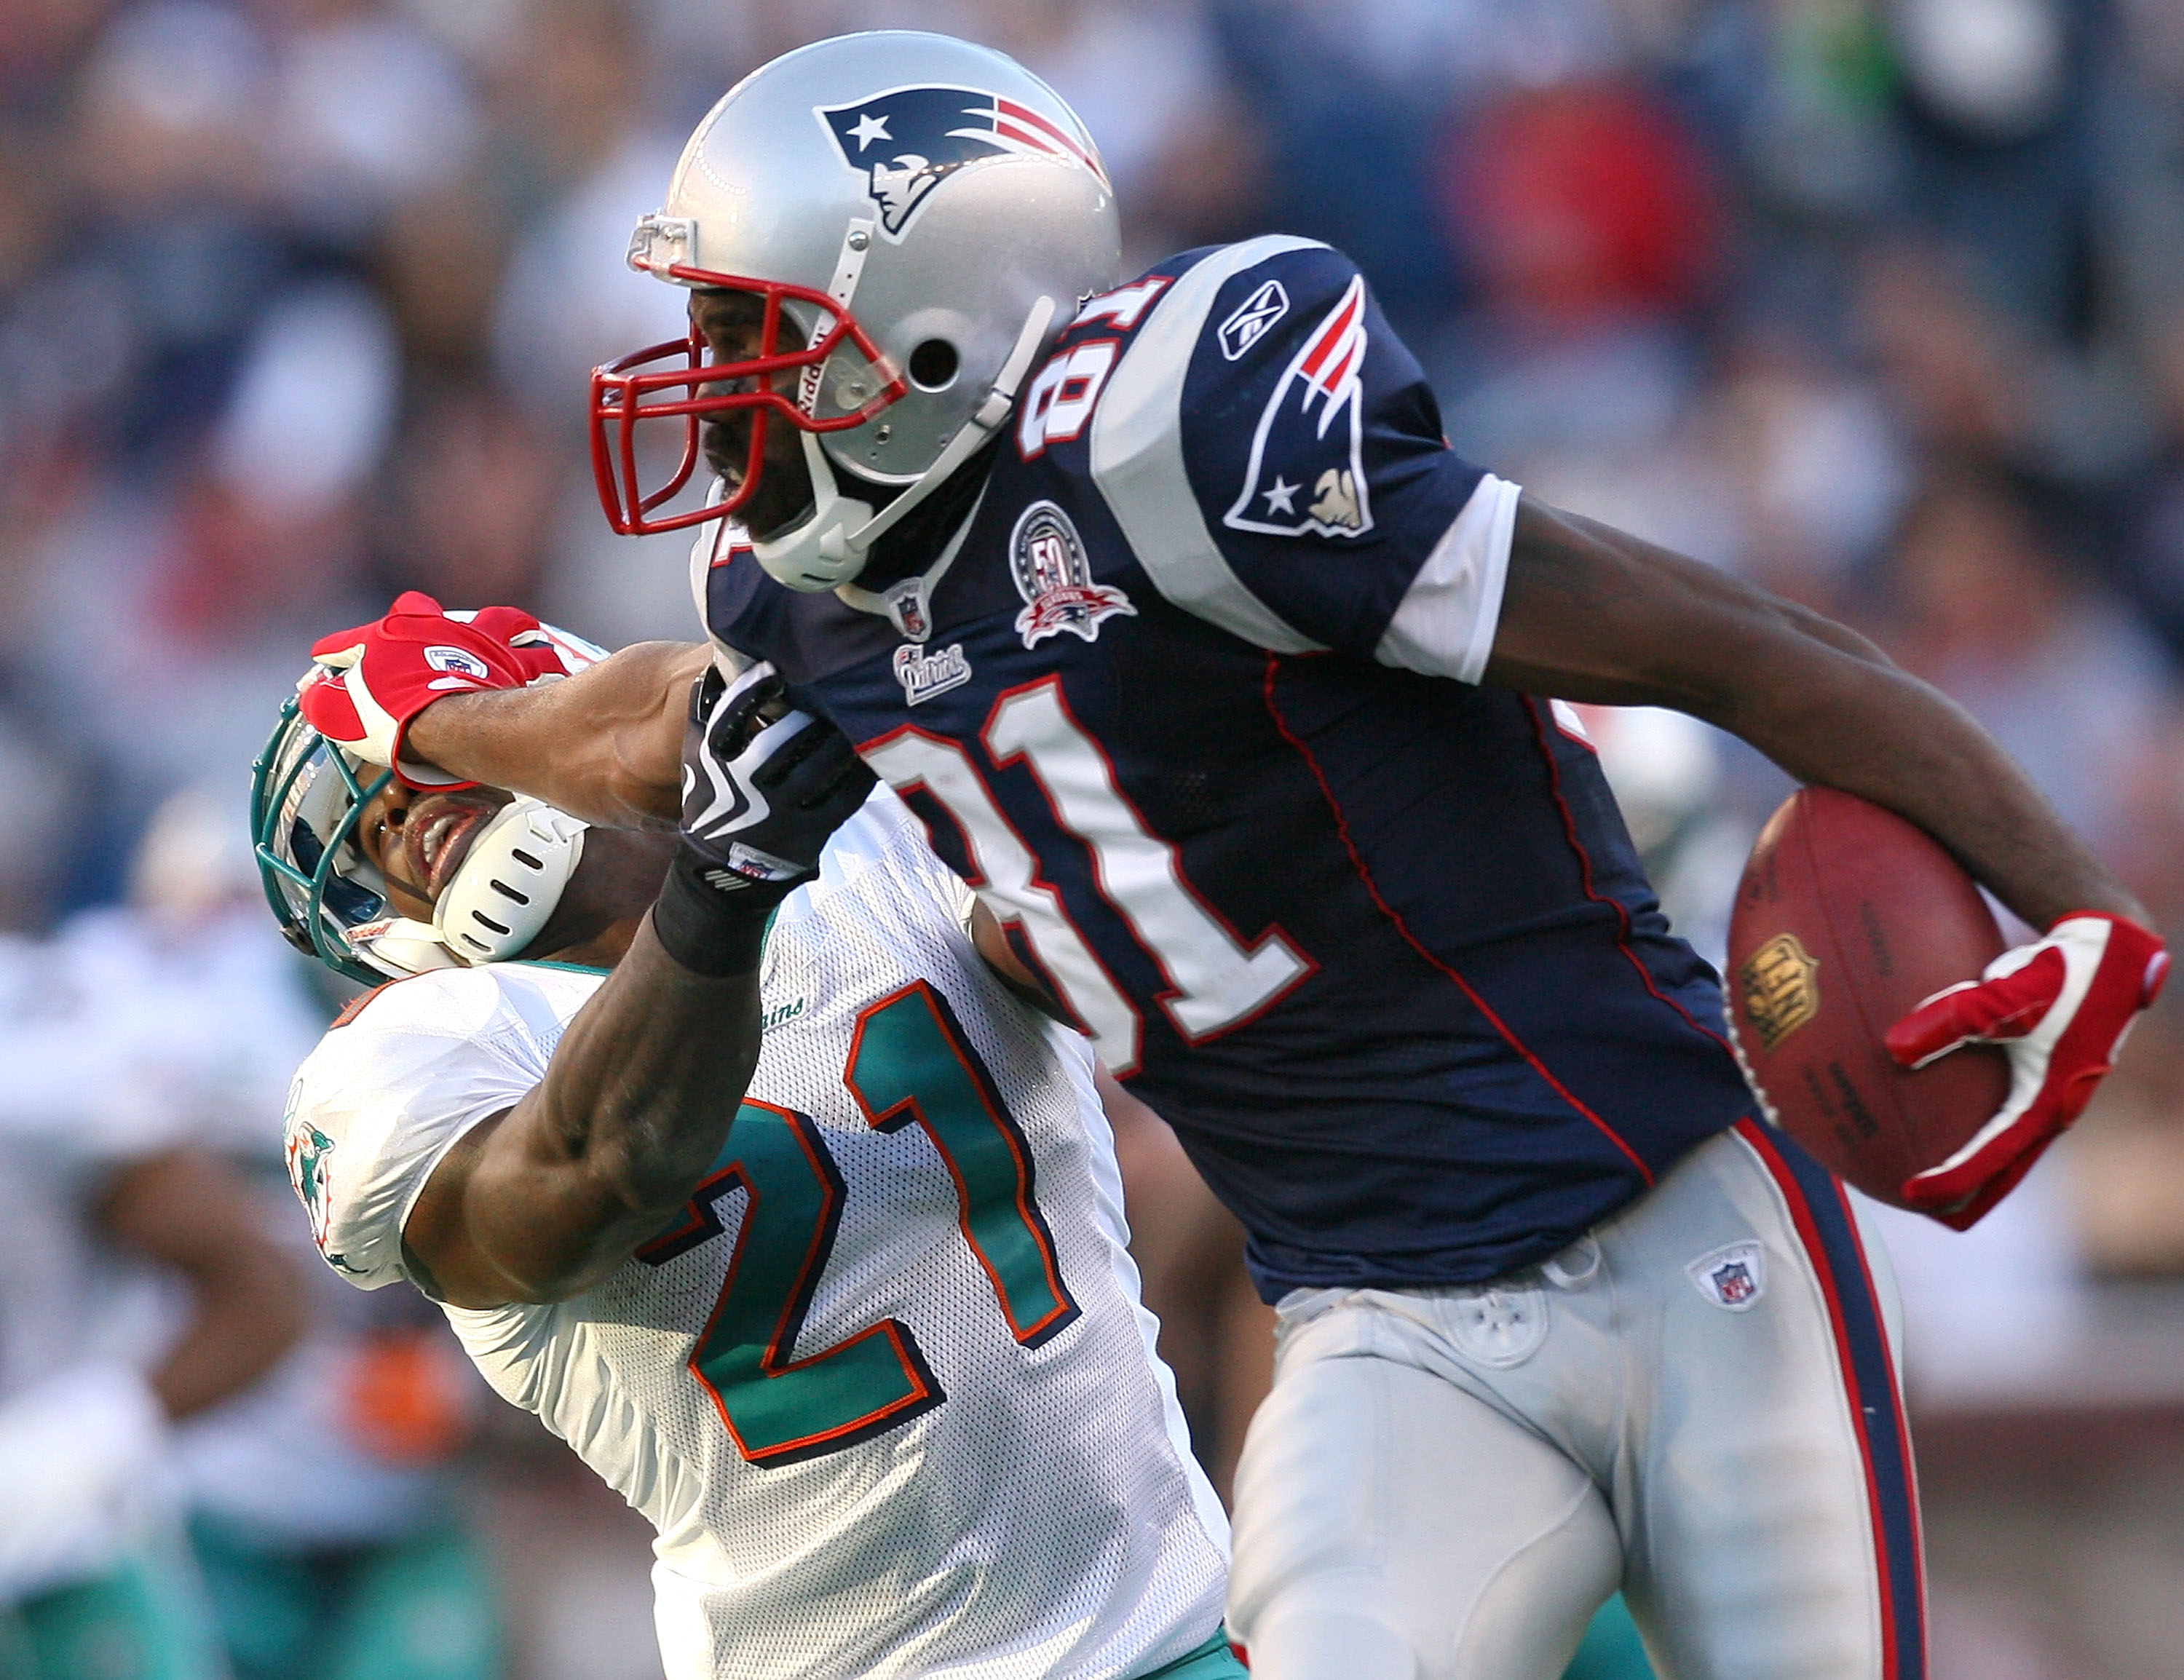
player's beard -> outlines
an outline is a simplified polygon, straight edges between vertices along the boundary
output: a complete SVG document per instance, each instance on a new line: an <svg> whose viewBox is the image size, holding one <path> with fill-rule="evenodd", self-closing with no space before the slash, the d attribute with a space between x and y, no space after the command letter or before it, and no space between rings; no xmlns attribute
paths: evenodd
<svg viewBox="0 0 2184 1680"><path fill-rule="evenodd" d="M800 431L776 417L770 422L755 490L736 517L755 540L764 542L777 537L811 515L816 502ZM726 482L732 493L742 485L748 460L751 410L738 410L704 422L702 444L709 465Z"/></svg>

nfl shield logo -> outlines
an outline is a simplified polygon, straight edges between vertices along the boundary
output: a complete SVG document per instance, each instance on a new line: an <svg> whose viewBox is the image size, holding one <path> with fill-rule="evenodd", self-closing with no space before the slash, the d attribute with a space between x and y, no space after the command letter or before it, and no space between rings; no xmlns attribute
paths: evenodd
<svg viewBox="0 0 2184 1680"><path fill-rule="evenodd" d="M1748 1302L1757 1293L1757 1284L1749 1266L1741 1260L1723 1262L1712 1274L1710 1281L1717 1298L1726 1306L1740 1306Z"/></svg>
<svg viewBox="0 0 2184 1680"><path fill-rule="evenodd" d="M1758 1301L1764 1288L1763 1250L1756 1241L1727 1245L1698 1259L1687 1266L1687 1273L1700 1293L1718 1307L1738 1313L1747 1310Z"/></svg>

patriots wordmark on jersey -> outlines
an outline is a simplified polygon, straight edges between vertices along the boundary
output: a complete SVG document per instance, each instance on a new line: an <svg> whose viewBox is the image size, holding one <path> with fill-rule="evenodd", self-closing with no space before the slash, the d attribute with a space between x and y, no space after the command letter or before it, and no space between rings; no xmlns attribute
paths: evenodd
<svg viewBox="0 0 2184 1680"><path fill-rule="evenodd" d="M677 1221L597 1288L562 1304L447 1310L468 1351L501 1394L534 1412L658 1527L658 1628L671 1680L809 1676L1145 1677L1209 1644L1221 1617L1226 1522L1194 1461L1124 1247L1119 1179L1084 1045L1008 995L963 935L964 889L929 851L916 821L883 790L829 843L820 881L786 900L770 934L761 987L766 1030L758 1068L720 1157ZM513 963L437 971L390 986L326 1038L300 1073L287 1129L319 1246L351 1282L372 1288L404 1276L401 1229L434 1165L471 1128L538 1083L564 1026L600 983L597 971Z"/></svg>
<svg viewBox="0 0 2184 1680"><path fill-rule="evenodd" d="M888 616L778 586L727 539L693 557L711 633L730 648L775 662L799 703L832 717L927 822L936 848L978 890L1106 1060L1176 1125L1195 1160L1246 1225L1261 1288L1480 1281L1552 1254L1652 1184L1670 1163L1748 1111L1749 1095L1720 1037L1716 977L1665 926L1590 748L1547 703L1477 686L1491 646L1518 492L1450 452L1426 383L1346 259L1306 240L1272 237L1187 254L1084 305L1027 383L980 506L944 570L883 590Z"/></svg>

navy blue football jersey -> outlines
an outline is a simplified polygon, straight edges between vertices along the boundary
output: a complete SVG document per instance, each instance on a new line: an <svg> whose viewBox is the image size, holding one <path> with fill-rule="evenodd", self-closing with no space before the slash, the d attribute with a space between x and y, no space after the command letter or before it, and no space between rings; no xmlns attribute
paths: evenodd
<svg viewBox="0 0 2184 1680"><path fill-rule="evenodd" d="M879 594L792 592L729 547L695 578L715 637L778 668L797 703L832 718L927 822L937 850L979 893L1115 1071L1171 1121L1209 1183L1247 1227L1254 1277L1270 1300L1294 1287L1475 1282L1551 1254L1639 1193L1691 1146L1750 1111L1749 1094L1721 1037L1716 976L1666 927L1591 750L1550 703L1477 685L1492 643L1518 492L1451 453L1420 369L1385 325L1353 264L1310 241L1273 236L1188 254L1083 307L1023 390L980 505L934 570Z"/></svg>

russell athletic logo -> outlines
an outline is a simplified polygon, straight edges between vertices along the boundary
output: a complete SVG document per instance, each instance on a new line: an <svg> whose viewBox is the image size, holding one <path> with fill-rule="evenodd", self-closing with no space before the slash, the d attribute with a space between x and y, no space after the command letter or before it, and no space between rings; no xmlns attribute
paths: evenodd
<svg viewBox="0 0 2184 1680"><path fill-rule="evenodd" d="M989 92L958 87L911 86L878 93L849 105L816 108L850 167L866 174L866 192L878 209L887 236L899 240L933 188L956 170L990 158L1016 156L1050 159L1082 167L1106 186L1105 170L1087 144L1035 110Z"/></svg>
<svg viewBox="0 0 2184 1680"><path fill-rule="evenodd" d="M913 705L968 682L973 673L960 642L933 652L911 644L898 648L893 658L893 670L905 693L906 704Z"/></svg>

